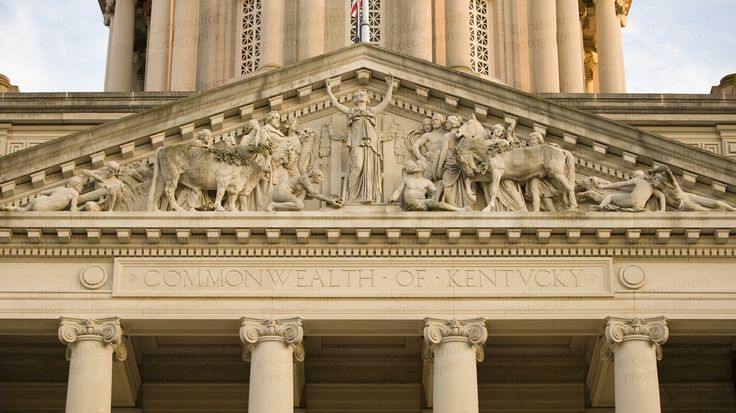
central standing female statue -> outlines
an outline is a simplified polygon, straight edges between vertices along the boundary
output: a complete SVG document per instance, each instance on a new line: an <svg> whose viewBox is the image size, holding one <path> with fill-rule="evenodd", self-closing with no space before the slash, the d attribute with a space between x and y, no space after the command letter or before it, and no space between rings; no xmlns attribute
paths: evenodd
<svg viewBox="0 0 736 413"><path fill-rule="evenodd" d="M342 196L345 202L359 202L364 204L379 203L383 202L383 179L382 157L380 149L380 141L376 126L376 115L386 108L390 103L392 97L393 83L393 76L388 75L386 79L388 87L385 97L382 102L374 107L368 107L369 99L367 90L363 89L357 90L354 97L355 106L350 108L339 103L331 90L329 79L326 84L326 90L330 98L332 106L347 116L349 161L347 171L347 182L344 187Z"/></svg>

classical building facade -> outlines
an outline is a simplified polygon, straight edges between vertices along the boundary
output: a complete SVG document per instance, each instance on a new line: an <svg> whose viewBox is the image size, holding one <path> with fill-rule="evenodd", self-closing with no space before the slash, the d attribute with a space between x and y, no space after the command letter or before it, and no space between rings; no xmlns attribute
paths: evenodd
<svg viewBox="0 0 736 413"><path fill-rule="evenodd" d="M0 412L139 413L187 412L324 413L352 412L441 413L555 412L578 413L732 412L736 407L734 355L736 350L736 211L736 100L730 75L708 95L642 95L625 93L620 32L631 3L622 0L570 1L439 0L375 1L368 5L372 44L350 45L353 25L348 0L118 1L99 2L110 31L105 93L21 94L0 76L0 397Z"/></svg>

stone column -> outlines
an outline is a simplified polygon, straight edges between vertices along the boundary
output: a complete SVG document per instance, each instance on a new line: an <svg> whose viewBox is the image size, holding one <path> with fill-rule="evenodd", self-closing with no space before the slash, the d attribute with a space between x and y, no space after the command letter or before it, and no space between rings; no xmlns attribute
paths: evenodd
<svg viewBox="0 0 736 413"><path fill-rule="evenodd" d="M556 93L560 91L560 85L557 42L557 26L556 3L551 0L528 0L528 23L532 92L543 93Z"/></svg>
<svg viewBox="0 0 736 413"><path fill-rule="evenodd" d="M250 362L250 374L248 411L263 413L292 413L294 406L294 374L293 361L304 361L304 350L302 344L303 335L302 320L298 318L278 320L266 320L243 318L240 333L241 340L244 345L243 359Z"/></svg>
<svg viewBox="0 0 736 413"><path fill-rule="evenodd" d="M110 25L111 31L109 42L109 54L107 74L106 91L130 91L133 77L133 56L134 34L135 4L135 0L115 0L114 11Z"/></svg>
<svg viewBox="0 0 736 413"><path fill-rule="evenodd" d="M604 360L614 360L615 389L615 407L617 413L661 413L660 397L657 367L657 361L662 359L661 345L667 341L668 335L668 328L664 317L645 319L625 319L608 317L604 334L609 347L603 347L602 356Z"/></svg>
<svg viewBox="0 0 736 413"><path fill-rule="evenodd" d="M598 63L600 79L600 93L625 93L626 89L621 31L621 21L618 16L619 12L623 12L618 0L595 0L596 14L596 35L597 39Z"/></svg>
<svg viewBox="0 0 736 413"><path fill-rule="evenodd" d="M470 17L469 0L447 0L445 3L445 35L446 67L465 72L472 72L470 60Z"/></svg>
<svg viewBox="0 0 736 413"><path fill-rule="evenodd" d="M66 413L109 413L111 409L112 381L112 370L113 354L120 362L127 358L127 349L122 341L122 331L119 318L109 318L93 320L61 317L58 335L61 342L67 346L67 358L70 362L66 404Z"/></svg>
<svg viewBox="0 0 736 413"><path fill-rule="evenodd" d="M196 90L196 83L197 53L199 30L199 0L178 0L174 2L174 22L171 79L170 91L192 91Z"/></svg>
<svg viewBox="0 0 736 413"><path fill-rule="evenodd" d="M410 0L400 2L401 10L399 21L393 20L393 24L398 24L399 26L395 32L399 34L399 47L395 50L422 59L432 62L432 52L433 48L432 35L432 4L431 0Z"/></svg>
<svg viewBox="0 0 736 413"><path fill-rule="evenodd" d="M425 359L431 359L433 364L432 387L433 413L479 412L476 362L483 361L484 353L483 347L487 337L487 330L485 326L485 319L481 318L468 320L444 320L429 318L425 320L424 336L425 342Z"/></svg>
<svg viewBox="0 0 736 413"><path fill-rule="evenodd" d="M557 8L557 39L560 79L560 92L567 93L582 93L585 91L584 84L584 75L583 70L584 62L583 51L582 28L580 22L578 0L557 0L556 4Z"/></svg>
<svg viewBox="0 0 736 413"><path fill-rule="evenodd" d="M169 25L170 11L170 4L169 0L152 0L150 24L148 34L145 87L145 91L164 91L168 89L168 69L169 47L169 39L170 29Z"/></svg>
<svg viewBox="0 0 736 413"><path fill-rule="evenodd" d="M325 0L300 0L299 5L298 32L297 36L298 40L298 47L297 52L299 62L325 53L325 35L326 31L325 20Z"/></svg>
<svg viewBox="0 0 736 413"><path fill-rule="evenodd" d="M262 2L261 54L261 60L260 69L265 71L278 69L283 67L285 63L284 54L284 48L286 28L286 7L285 0L269 0Z"/></svg>

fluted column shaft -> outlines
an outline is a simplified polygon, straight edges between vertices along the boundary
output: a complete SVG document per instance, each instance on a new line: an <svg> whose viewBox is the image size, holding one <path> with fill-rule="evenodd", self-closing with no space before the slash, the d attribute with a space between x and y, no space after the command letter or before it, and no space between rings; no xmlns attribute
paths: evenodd
<svg viewBox="0 0 736 413"><path fill-rule="evenodd" d="M164 91L168 89L168 70L169 48L169 39L170 29L169 25L170 13L170 4L169 0L152 0L150 24L148 34L145 87L145 91Z"/></svg>
<svg viewBox="0 0 736 413"><path fill-rule="evenodd" d="M67 345L67 358L70 362L66 404L66 413L109 413L111 409L112 381L112 371L113 353L118 360L124 360L127 356L127 352L122 340L122 332L119 319L113 318L94 320L88 320L68 318L61 318L58 335L61 342Z"/></svg>
<svg viewBox="0 0 736 413"><path fill-rule="evenodd" d="M109 54L106 86L105 91L130 91L132 86L133 70L134 23L135 17L135 0L116 0L114 8L114 12L110 26L111 33L109 41Z"/></svg>
<svg viewBox="0 0 736 413"><path fill-rule="evenodd" d="M600 93L625 93L626 89L621 31L621 22L617 16L616 7L616 0L595 0L596 14L596 23L598 58L600 81Z"/></svg>
<svg viewBox="0 0 736 413"><path fill-rule="evenodd" d="M483 346L487 338L487 332L484 319L460 320L442 320L427 318L425 322L424 336L426 345L424 358L433 360L433 382L432 387L433 413L479 412L476 362L483 360Z"/></svg>
<svg viewBox="0 0 736 413"><path fill-rule="evenodd" d="M240 333L241 340L244 345L243 359L250 362L250 374L248 411L263 413L292 413L294 406L293 392L294 388L294 373L293 364L294 360L303 361L304 357L304 351L301 343L303 336L302 320L298 318L282 320L263 320L243 318Z"/></svg>
<svg viewBox="0 0 736 413"><path fill-rule="evenodd" d="M283 67L285 63L284 54L284 49L286 29L285 0L270 0L262 2L261 57L260 70L275 70Z"/></svg>
<svg viewBox="0 0 736 413"><path fill-rule="evenodd" d="M300 0L299 4L298 35L298 60L301 61L324 54L325 50L325 34L326 30L325 23L325 0Z"/></svg>
<svg viewBox="0 0 736 413"><path fill-rule="evenodd" d="M557 25L556 2L551 0L528 0L528 21L532 92L543 93L556 93L560 91L560 84L557 43Z"/></svg>
<svg viewBox="0 0 736 413"><path fill-rule="evenodd" d="M657 365L657 361L661 359L661 345L665 343L668 337L668 329L665 317L649 319L623 319L609 317L605 331L605 335L608 345L603 351L602 357L609 360L613 357L614 363L615 387L615 407L617 413L661 413Z"/></svg>
<svg viewBox="0 0 736 413"><path fill-rule="evenodd" d="M449 0L445 2L445 38L446 60L446 67L453 69L468 72L472 72L470 58L470 23L469 0Z"/></svg>
<svg viewBox="0 0 736 413"><path fill-rule="evenodd" d="M578 0L557 0L557 17L558 21L557 30L557 41L560 77L560 92L567 93L582 93L585 91L584 84L584 64L583 51L582 28L580 22Z"/></svg>
<svg viewBox="0 0 736 413"><path fill-rule="evenodd" d="M198 45L199 27L199 0L176 0L174 3L174 20L172 60L170 89L173 91L192 91L196 90L197 49Z"/></svg>

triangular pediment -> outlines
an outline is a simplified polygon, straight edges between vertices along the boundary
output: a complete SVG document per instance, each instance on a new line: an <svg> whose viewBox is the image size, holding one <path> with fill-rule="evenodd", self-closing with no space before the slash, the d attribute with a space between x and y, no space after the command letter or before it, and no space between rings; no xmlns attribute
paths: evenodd
<svg viewBox="0 0 736 413"><path fill-rule="evenodd" d="M479 77L368 45L356 45L276 71L257 74L209 91L111 122L0 158L0 183L4 204L20 204L42 190L59 185L79 170L99 168L108 160L115 160L123 164L150 158L157 147L193 140L194 132L202 128L211 128L217 140L240 133L251 118L262 122L269 111L278 109L284 117L298 117L301 125L313 128L319 136L314 149L315 156L345 157L344 145L339 144L346 132L344 116L331 107L324 89L326 80L333 79L335 93L342 102L347 102L357 88L366 88L374 101L382 99L385 89L385 78L390 72L399 83L392 103L378 120L383 139L390 141L420 128L422 120L432 113L459 114L467 119L471 114L487 127L500 123L516 122L518 135L525 136L535 130L545 132L547 142L561 146L573 153L577 161L579 178L594 176L610 180L626 179L632 171L666 164L691 191L730 200L736 191L736 162L693 148L686 145L615 121L566 107ZM406 150L397 146L397 141L384 144L384 156L392 158L387 164L400 174L400 164ZM339 168L332 167L333 188L340 185ZM330 163L321 158L323 168L331 168Z"/></svg>

